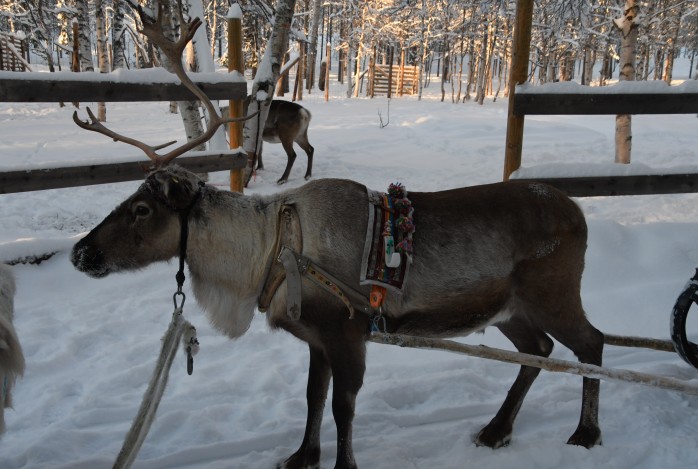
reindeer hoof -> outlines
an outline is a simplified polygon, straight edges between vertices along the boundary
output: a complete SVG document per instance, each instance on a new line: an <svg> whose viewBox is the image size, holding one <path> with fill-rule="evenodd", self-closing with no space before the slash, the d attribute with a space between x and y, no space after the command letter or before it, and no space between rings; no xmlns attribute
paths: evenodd
<svg viewBox="0 0 698 469"><path fill-rule="evenodd" d="M503 447L508 446L511 440L511 431L506 432L497 426L492 425L488 425L482 429L474 439L475 446L482 446L497 449Z"/></svg>
<svg viewBox="0 0 698 469"><path fill-rule="evenodd" d="M312 451L312 455L308 456L307 453L299 450L284 461L277 464L277 469L320 469L320 451Z"/></svg>
<svg viewBox="0 0 698 469"><path fill-rule="evenodd" d="M277 185L282 185L286 183L287 181L287 179L282 179L284 178L277 180Z"/></svg>
<svg viewBox="0 0 698 469"><path fill-rule="evenodd" d="M592 448L594 446L602 444L601 432L598 427L584 427L580 426L568 440L566 444L582 446L588 449Z"/></svg>

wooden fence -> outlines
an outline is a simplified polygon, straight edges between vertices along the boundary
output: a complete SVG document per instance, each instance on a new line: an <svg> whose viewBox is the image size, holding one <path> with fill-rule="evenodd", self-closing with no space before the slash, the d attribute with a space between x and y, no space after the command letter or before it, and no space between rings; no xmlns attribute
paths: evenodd
<svg viewBox="0 0 698 469"><path fill-rule="evenodd" d="M108 74L88 73L75 74L64 72L55 74L41 73L3 73L0 77L0 102L107 102L178 101L195 99L193 94L172 74L171 80L153 80L148 70L129 72L116 80ZM142 154L133 157L133 161L110 164L93 164L69 167L45 168L0 172L0 194L135 180L142 179L147 161ZM244 153L222 152L193 152L177 157L177 164L197 172L219 171L245 168L248 158ZM243 100L247 95L247 84L243 81L225 81L225 75L205 74L198 78L194 73L192 77L211 100Z"/></svg>
<svg viewBox="0 0 698 469"><path fill-rule="evenodd" d="M0 70L4 71L23 72L27 70L24 58L27 54L28 51L26 41L18 39L18 38L8 34L0 33Z"/></svg>
<svg viewBox="0 0 698 469"><path fill-rule="evenodd" d="M516 20L510 81L509 106L504 168L504 181L508 179L521 165L524 130L524 119L526 115L604 115L635 114L698 114L698 88L691 86L689 91L680 91L668 86L660 90L656 83L633 82L632 86L593 88L587 87L577 90L553 92L543 92L529 85L523 85L528 77L533 7L533 0L517 0ZM685 193L698 192L698 173L678 174L550 178L535 178L535 180L553 185L573 196L601 196Z"/></svg>
<svg viewBox="0 0 698 469"><path fill-rule="evenodd" d="M372 95L382 95L389 96L388 91L390 85L390 96L413 95L417 93L419 76L419 70L417 66L412 66L381 64L374 65L372 76Z"/></svg>

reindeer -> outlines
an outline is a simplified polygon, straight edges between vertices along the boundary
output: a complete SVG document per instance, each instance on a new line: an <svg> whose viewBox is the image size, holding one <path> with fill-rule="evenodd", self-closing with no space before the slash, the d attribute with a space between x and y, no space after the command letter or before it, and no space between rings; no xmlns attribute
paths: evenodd
<svg viewBox="0 0 698 469"><path fill-rule="evenodd" d="M215 328L234 339L246 333L257 307L265 313L270 328L283 329L308 344L310 358L307 391L307 424L299 449L278 466L282 468L318 467L320 459L320 427L330 379L333 383L332 410L337 430L336 468L357 468L352 447L352 429L356 396L363 384L367 341L374 311L369 304L370 287L360 283L361 260L372 198L366 186L347 180L325 179L311 181L299 188L266 196L251 196L219 190L203 183L197 176L168 162L172 160L149 151L154 168L141 187L72 248L71 261L77 269L95 278L137 269L176 257L187 261L194 294ZM604 337L587 319L579 296L587 239L587 226L580 208L560 191L546 185L524 182L508 182L429 193L410 192L414 213L414 255L402 294L387 293L380 310L384 332L440 338L462 336L494 325L522 352L547 357L553 349L552 337L573 351L581 362L601 365ZM522 366L498 413L475 437L475 444L495 449L510 442L514 419L540 369ZM602 442L598 421L599 379L583 378L580 422L568 442L589 448ZM84 127L150 150L147 146L106 130L100 124L79 122ZM344 294L331 293L310 274L319 270ZM150 33L157 43L161 35Z"/></svg>
<svg viewBox="0 0 698 469"><path fill-rule="evenodd" d="M15 285L15 281L9 266L0 263L0 434L5 432L4 409L12 407L12 391L16 378L23 374L25 363L20 343L13 325Z"/></svg>
<svg viewBox="0 0 698 469"><path fill-rule="evenodd" d="M292 147L295 141L306 153L308 161L305 177L305 181L312 177L312 168L314 148L309 142L307 132L312 115L307 109L296 103L283 100L273 100L270 105L269 113L263 131L263 141L269 143L281 143L287 155L287 164L283 174L276 182L280 185L286 183L297 155ZM260 170L264 169L262 158L262 148L257 153L257 164L256 169ZM243 102L243 114L247 114L251 97L248 96ZM222 115L229 115L229 106L223 106L221 110Z"/></svg>

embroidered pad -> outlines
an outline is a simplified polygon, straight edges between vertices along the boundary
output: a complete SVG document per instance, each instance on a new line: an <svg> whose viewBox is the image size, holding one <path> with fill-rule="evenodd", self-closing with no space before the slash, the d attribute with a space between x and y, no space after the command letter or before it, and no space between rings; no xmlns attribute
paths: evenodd
<svg viewBox="0 0 698 469"><path fill-rule="evenodd" d="M399 184L391 184L387 194L368 190L369 203L368 207L369 215L363 255L360 283L364 285L368 284L382 286L393 292L402 293L402 288L407 276L411 261L412 247L412 234L414 230L412 219L413 209L403 186ZM394 268L388 267L385 263L391 263L390 259L386 260L386 236L392 241L391 245L400 258L400 265Z"/></svg>

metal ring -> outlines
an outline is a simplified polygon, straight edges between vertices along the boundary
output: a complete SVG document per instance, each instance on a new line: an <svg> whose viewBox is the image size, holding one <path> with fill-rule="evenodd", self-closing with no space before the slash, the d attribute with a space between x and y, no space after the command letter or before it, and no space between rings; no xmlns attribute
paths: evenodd
<svg viewBox="0 0 698 469"><path fill-rule="evenodd" d="M179 309L183 307L184 303L185 303L186 297L184 293L180 291L178 291L174 293L173 297L173 301L175 309ZM179 306L177 303L177 297L181 295L181 303Z"/></svg>

